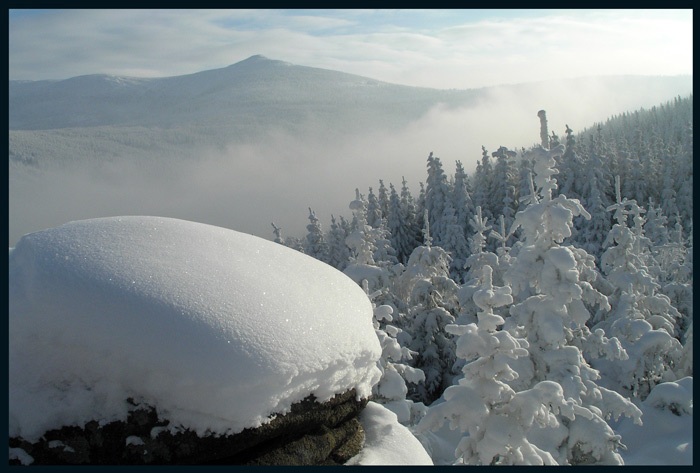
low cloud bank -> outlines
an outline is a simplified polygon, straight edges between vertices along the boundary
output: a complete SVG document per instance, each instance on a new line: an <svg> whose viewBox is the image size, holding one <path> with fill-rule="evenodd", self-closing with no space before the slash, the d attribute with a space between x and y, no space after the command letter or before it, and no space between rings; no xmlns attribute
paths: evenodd
<svg viewBox="0 0 700 473"><path fill-rule="evenodd" d="M350 217L349 205L357 186L364 195L370 186L377 190L380 178L399 187L403 175L417 198L419 181L425 180L427 155L432 152L441 159L447 174L453 174L456 160L461 160L468 172L473 172L483 144L491 153L502 145L514 149L531 146L539 141L538 109L547 109L550 129L563 137L566 123L577 133L615 114L653 106L691 92L674 83L664 88L647 89L642 83L626 88L612 88L595 79L583 79L558 86L550 83L492 89L474 106L462 109L450 109L439 105L398 133L378 131L344 136L342 131L333 135L272 133L252 144L231 144L224 150L202 149L189 158L154 155L151 160L113 159L109 162L72 164L38 170L18 163L10 163L9 186L9 246L13 247L23 234L59 225L72 220L115 215L153 215L179 218L226 227L272 239L271 221L281 227L284 235L304 237L308 214L308 207L312 207L326 229L332 215Z"/></svg>

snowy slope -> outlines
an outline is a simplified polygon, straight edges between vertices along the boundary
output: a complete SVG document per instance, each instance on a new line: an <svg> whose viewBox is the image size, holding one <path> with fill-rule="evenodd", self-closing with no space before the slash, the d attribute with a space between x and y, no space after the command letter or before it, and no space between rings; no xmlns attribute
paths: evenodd
<svg viewBox="0 0 700 473"><path fill-rule="evenodd" d="M202 224L160 217L115 217L74 222L23 237L9 255L9 435L35 440L47 429L99 419L106 421L126 418L126 398L155 405L172 422L200 432L233 432L262 424L271 413L280 413L312 393L321 401L353 388L366 398L380 375L376 365L381 350L372 325L372 306L362 289L336 269L281 245L246 234Z"/></svg>

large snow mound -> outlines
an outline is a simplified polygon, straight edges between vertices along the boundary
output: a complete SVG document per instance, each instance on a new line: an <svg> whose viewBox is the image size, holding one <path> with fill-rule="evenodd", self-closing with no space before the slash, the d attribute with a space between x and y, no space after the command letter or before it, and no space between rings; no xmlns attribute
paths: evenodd
<svg viewBox="0 0 700 473"><path fill-rule="evenodd" d="M265 423L271 414L287 412L291 405L313 393L321 403L336 394L355 388L359 397L368 397L380 375L376 364L381 352L372 323L372 305L360 287L336 269L291 249L257 237L209 225L158 217L114 217L73 222L56 228L25 235L9 254L9 435L35 441L45 430L66 425L82 425L93 418L104 422L127 419L127 398L153 405L174 425L180 425L200 433L233 433Z"/></svg>

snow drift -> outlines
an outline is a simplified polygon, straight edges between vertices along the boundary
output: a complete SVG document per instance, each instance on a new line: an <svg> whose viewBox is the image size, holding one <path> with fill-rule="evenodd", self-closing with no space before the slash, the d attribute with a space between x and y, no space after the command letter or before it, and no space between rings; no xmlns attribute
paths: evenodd
<svg viewBox="0 0 700 473"><path fill-rule="evenodd" d="M37 439L44 431L64 425L81 425L92 419L108 422L127 418L127 398L156 406L174 426L181 425L200 433L233 433L263 424L273 414L287 412L292 404L312 394L322 403L336 394L355 388L360 397L367 397L380 376L376 364L381 352L372 324L372 305L360 287L334 268L276 243L222 228L180 220L154 217L116 217L79 221L24 236L9 255L9 435Z"/></svg>

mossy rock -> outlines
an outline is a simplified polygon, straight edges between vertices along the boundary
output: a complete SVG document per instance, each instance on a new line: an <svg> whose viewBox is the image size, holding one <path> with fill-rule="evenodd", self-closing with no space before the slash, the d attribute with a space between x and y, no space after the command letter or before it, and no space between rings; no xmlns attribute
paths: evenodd
<svg viewBox="0 0 700 473"><path fill-rule="evenodd" d="M357 400L355 391L351 390L324 403L319 403L312 395L293 405L289 414L275 416L269 423L255 429L246 429L234 435L200 437L190 429L173 433L168 429L169 421L158 418L156 407L133 406L126 422L118 421L100 425L95 421L88 422L84 427L68 426L46 432L41 440L31 443L19 438L10 438L10 448L21 448L34 459L33 464L211 464L302 465L341 465L361 450L365 433L356 417L367 404L367 399Z"/></svg>

